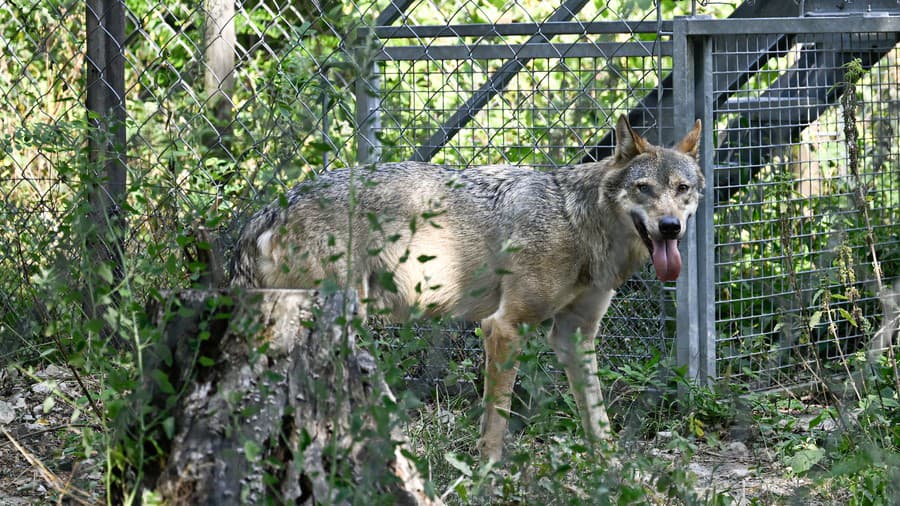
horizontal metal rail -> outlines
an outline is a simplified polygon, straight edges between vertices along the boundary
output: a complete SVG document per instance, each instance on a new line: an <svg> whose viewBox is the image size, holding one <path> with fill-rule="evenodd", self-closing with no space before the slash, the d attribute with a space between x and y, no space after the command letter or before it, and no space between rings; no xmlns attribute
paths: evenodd
<svg viewBox="0 0 900 506"><path fill-rule="evenodd" d="M375 57L375 61L420 60L428 61L472 59L476 60L497 59L572 58L583 58L600 57L604 58L627 57L671 56L673 48L671 41L650 42L596 42L574 43L546 43L487 45L419 46L384 47Z"/></svg>
<svg viewBox="0 0 900 506"><path fill-rule="evenodd" d="M880 14L872 15L819 18L765 18L755 19L750 22L745 19L716 19L684 18L685 30L688 35L733 35L737 33L744 35L768 34L835 33L894 32L900 31L900 11L897 16Z"/></svg>
<svg viewBox="0 0 900 506"><path fill-rule="evenodd" d="M671 33L673 25L671 21L664 21L659 24L654 21L601 21L589 22L567 21L549 21L541 23L531 22L521 23L454 25L399 26L382 26L359 28L359 35L365 37L371 34L380 39L409 39L424 38L514 36L584 34L653 33L664 32Z"/></svg>

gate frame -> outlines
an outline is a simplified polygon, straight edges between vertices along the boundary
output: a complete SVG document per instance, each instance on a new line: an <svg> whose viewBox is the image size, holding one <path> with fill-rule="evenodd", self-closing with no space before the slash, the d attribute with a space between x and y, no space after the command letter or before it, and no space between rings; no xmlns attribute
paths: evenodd
<svg viewBox="0 0 900 506"><path fill-rule="evenodd" d="M578 44L555 44L545 37L565 33L610 33L625 29L632 33L656 31L659 38L669 37L668 48L663 40L656 40L657 56L672 56L672 90L659 86L658 93L672 92L674 99L673 118L658 118L655 128L660 136L664 127L671 125L676 136L691 129L696 119L701 119L703 127L698 157L707 182L705 194L694 221L690 222L681 246L684 259L682 273L675 287L676 314L675 361L686 377L700 385L709 386L717 379L717 339L715 259L716 253L714 214L716 209L714 143L716 100L727 100L730 91L716 98L713 93L741 83L717 83L713 75L714 65L724 63L730 72L753 72L784 50L786 35L800 34L861 33L900 33L900 17L876 13L833 17L791 17L719 19L704 15L677 17L672 21L646 22L589 22L561 21L499 25L463 25L450 27L380 26L360 30L361 41L373 37L381 39L431 37L451 37L496 34L522 35L538 27L543 31L546 42L520 45L520 49L528 47L522 58L580 56ZM380 157L380 88L377 65L383 61L419 59L418 52L437 60L472 57L471 48L465 46L405 47L389 46L379 51L367 67L372 72L360 76L356 89L358 163L375 163ZM759 54L716 61L713 51L713 37L770 35L765 41L771 50ZM518 52L505 45L478 47L480 58L520 58ZM629 47L638 52L646 50L642 42L619 43L619 51ZM592 44L598 56L607 56L608 44ZM442 145L456 132L445 132L440 140ZM480 100L479 106L466 112L473 115L487 100ZM418 146L416 157L422 149L434 150L434 146Z"/></svg>
<svg viewBox="0 0 900 506"><path fill-rule="evenodd" d="M713 38L718 36L785 35L799 34L894 33L900 38L900 17L879 12L836 17L760 18L756 19L714 19L708 16L676 17L673 22L673 65L675 105L675 132L688 132L698 117L704 123L698 157L706 179L706 189L694 223L690 223L681 247L685 257L683 271L676 287L676 364L686 370L686 376L701 385L710 386L717 378L717 322L715 312L716 300L714 214L715 209L714 114Z"/></svg>

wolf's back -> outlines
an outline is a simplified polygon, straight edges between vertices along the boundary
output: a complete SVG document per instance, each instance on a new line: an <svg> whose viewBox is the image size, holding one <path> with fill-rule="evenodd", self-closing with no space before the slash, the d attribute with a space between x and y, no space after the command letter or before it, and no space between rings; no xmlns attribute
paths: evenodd
<svg viewBox="0 0 900 506"><path fill-rule="evenodd" d="M268 286L267 269L272 266L264 262L270 234L278 235L283 225L291 223L286 242L322 259L336 253L321 246L322 237L333 235L342 245L347 232L346 216L352 199L354 208L352 219L355 237L360 238L382 235L404 237L403 241L375 247L385 252L408 242L412 221L420 230L416 233L424 239L429 231L428 222L454 233L453 244L461 245L451 255L482 258L498 253L506 239L518 238L530 244L546 239L546 234L560 230L563 200L550 176L534 170L505 166L484 166L463 170L415 162L399 162L331 171L302 183L252 217L243 230L232 258L232 286L255 287ZM376 261L363 250L348 253L360 255L355 261ZM365 241L355 241L354 248L361 248Z"/></svg>
<svg viewBox="0 0 900 506"><path fill-rule="evenodd" d="M260 250L260 238L267 232L274 232L283 225L290 214L310 210L306 205L313 201L319 201L318 207L328 204L340 208L345 207L349 198L351 177L357 184L356 193L377 194L388 186L410 187L412 182L419 180L427 173L446 168L415 162L399 162L329 171L316 175L292 188L281 198L255 213L243 227L233 253L230 266L231 279L230 284L235 287L262 287L269 286L260 269L261 255L265 253ZM382 184L372 187L365 181L378 181ZM306 220L315 220L317 216L306 216Z"/></svg>

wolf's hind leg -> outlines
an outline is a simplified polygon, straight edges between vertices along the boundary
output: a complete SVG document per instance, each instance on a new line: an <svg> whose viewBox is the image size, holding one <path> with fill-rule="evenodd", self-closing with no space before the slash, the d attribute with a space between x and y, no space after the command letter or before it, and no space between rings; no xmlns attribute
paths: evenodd
<svg viewBox="0 0 900 506"><path fill-rule="evenodd" d="M586 435L592 442L610 438L610 424L603 400L601 387L598 376L598 367L595 349L595 337L600 319L606 311L613 294L613 290L601 291L586 292L555 316L553 328L550 334L550 343L556 354L559 361L565 369L571 390L575 399Z"/></svg>
<svg viewBox="0 0 900 506"><path fill-rule="evenodd" d="M484 410L481 421L481 435L477 446L483 460L499 461L502 456L504 437L507 431L511 402L511 397L519 365L518 356L520 351L521 339L516 324L497 316L482 321L482 330L484 334L485 368Z"/></svg>

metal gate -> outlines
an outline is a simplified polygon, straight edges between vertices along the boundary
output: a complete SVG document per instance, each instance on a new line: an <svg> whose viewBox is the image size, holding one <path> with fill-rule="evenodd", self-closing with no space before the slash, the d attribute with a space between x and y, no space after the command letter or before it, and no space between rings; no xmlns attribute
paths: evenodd
<svg viewBox="0 0 900 506"><path fill-rule="evenodd" d="M688 271L678 289L678 360L701 380L732 381L758 389L795 383L826 372L828 366L866 348L881 317L878 293L900 277L900 118L898 48L900 17L862 16L836 18L801 18L748 22L735 20L679 19L675 21L675 68L684 73L676 78L676 122L683 130L698 116L706 123L700 156L710 186L686 252Z"/></svg>
<svg viewBox="0 0 900 506"><path fill-rule="evenodd" d="M653 23L555 21L538 24L425 27L377 27L365 36L374 50L372 71L357 87L359 161L414 159L461 166L501 162L551 168L596 159L611 153L612 141L607 128L624 112L651 142L669 143L701 117L705 126L700 156L709 187L697 220L682 244L686 264L674 293L643 271L624 286L603 323L600 336L604 358L615 363L663 352L700 382L733 381L755 390L804 381L864 348L880 318L879 291L898 277L898 214L900 207L900 106L897 47L900 17L856 15L838 18L712 19L694 16ZM620 75L619 86L605 77L612 71ZM864 155L852 156L851 143ZM445 40L477 42L448 45Z"/></svg>

